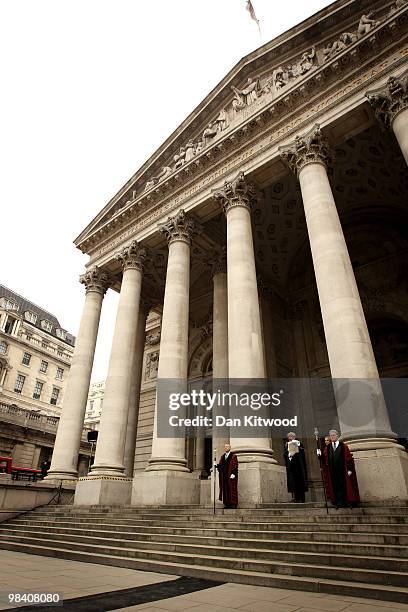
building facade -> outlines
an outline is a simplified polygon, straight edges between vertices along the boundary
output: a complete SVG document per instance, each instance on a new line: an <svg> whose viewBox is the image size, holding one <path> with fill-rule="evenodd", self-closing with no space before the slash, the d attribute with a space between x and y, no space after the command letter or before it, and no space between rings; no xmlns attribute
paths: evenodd
<svg viewBox="0 0 408 612"><path fill-rule="evenodd" d="M104 395L105 381L100 381L98 382L94 382L90 384L89 393L86 408L84 423L90 430L98 430L102 412Z"/></svg>
<svg viewBox="0 0 408 612"><path fill-rule="evenodd" d="M38 467L41 461L50 458L75 343L75 338L62 327L55 316L4 286L0 284L0 398L1 414L0 455L7 456L12 455L14 463L23 467Z"/></svg>
<svg viewBox="0 0 408 612"><path fill-rule="evenodd" d="M80 432L83 424L103 296L108 289L120 292L95 460L89 475L78 480L76 504L127 503L138 505L208 502L208 488L199 477L208 464L208 442L160 437L155 392L157 379L276 379L333 380L333 393L318 398L307 387L299 401L302 418L307 421L331 404L336 408L342 435L354 454L362 499L408 499L408 456L392 425L379 377L408 378L408 287L405 281L408 249L406 196L408 183L408 5L406 1L339 0L244 58L191 114L77 238L75 245L90 257L81 281L87 292L49 478L75 478ZM247 504L287 500L281 441L267 435L258 438L232 437L230 441L240 460L240 499ZM363 392L352 396L346 407L356 415L363 409L372 409L372 418L364 424L348 420L335 380L365 381ZM305 440L313 490L317 491L319 475L313 439ZM146 334L146 322L149 311L158 316L156 328ZM212 446L219 451L225 439L215 439Z"/></svg>

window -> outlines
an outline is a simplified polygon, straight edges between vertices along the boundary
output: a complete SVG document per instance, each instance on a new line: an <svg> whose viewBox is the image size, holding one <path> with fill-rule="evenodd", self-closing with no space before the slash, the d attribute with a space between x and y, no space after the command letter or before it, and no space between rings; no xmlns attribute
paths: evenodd
<svg viewBox="0 0 408 612"><path fill-rule="evenodd" d="M4 341L0 341L0 354L5 354L7 352L8 344Z"/></svg>
<svg viewBox="0 0 408 612"><path fill-rule="evenodd" d="M57 327L56 332L57 337L63 340L67 339L66 338L66 331L60 328L58 328Z"/></svg>
<svg viewBox="0 0 408 612"><path fill-rule="evenodd" d="M26 310L28 311L25 311L24 316L27 321L33 324L35 324L37 320L37 314L33 313L35 312L30 311Z"/></svg>
<svg viewBox="0 0 408 612"><path fill-rule="evenodd" d="M43 387L43 383L39 381L36 381L36 382L33 395L33 399L39 400L40 399Z"/></svg>
<svg viewBox="0 0 408 612"><path fill-rule="evenodd" d="M18 304L9 298L3 297L0 301L0 307L1 307L7 310L13 310L18 311Z"/></svg>
<svg viewBox="0 0 408 612"><path fill-rule="evenodd" d="M27 341L31 341L32 339L32 334L28 333L26 333L26 339Z"/></svg>
<svg viewBox="0 0 408 612"><path fill-rule="evenodd" d="M42 342L42 348L47 349L49 348L49 344L48 341L44 340Z"/></svg>
<svg viewBox="0 0 408 612"><path fill-rule="evenodd" d="M60 349L57 350L57 354L59 357L63 357L64 356L64 352Z"/></svg>
<svg viewBox="0 0 408 612"><path fill-rule="evenodd" d="M5 326L5 330L4 330L6 334L11 334L15 323L16 321L17 320L11 317L9 315Z"/></svg>
<svg viewBox="0 0 408 612"><path fill-rule="evenodd" d="M42 359L40 367L40 372L45 373L47 372L48 364L48 362Z"/></svg>
<svg viewBox="0 0 408 612"><path fill-rule="evenodd" d="M64 371L64 369L59 367L57 368L56 377L57 379L62 380Z"/></svg>
<svg viewBox="0 0 408 612"><path fill-rule="evenodd" d="M23 358L22 360L22 364L28 366L30 363L31 358L31 354L24 352Z"/></svg>
<svg viewBox="0 0 408 612"><path fill-rule="evenodd" d="M60 390L56 387L53 387L50 402L52 405L56 405L58 400Z"/></svg>
<svg viewBox="0 0 408 612"><path fill-rule="evenodd" d="M16 380L14 390L14 392L19 393L22 391L26 377L24 375L18 374Z"/></svg>
<svg viewBox="0 0 408 612"><path fill-rule="evenodd" d="M94 406L94 400L91 400L90 403L90 411L92 411Z"/></svg>
<svg viewBox="0 0 408 612"><path fill-rule="evenodd" d="M46 320L42 320L41 322L41 326L45 331L50 332L52 331L52 324L50 321Z"/></svg>

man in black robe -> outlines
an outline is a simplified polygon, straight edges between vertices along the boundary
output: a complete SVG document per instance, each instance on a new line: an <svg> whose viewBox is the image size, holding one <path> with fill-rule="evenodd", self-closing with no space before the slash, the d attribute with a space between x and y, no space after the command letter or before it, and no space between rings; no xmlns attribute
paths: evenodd
<svg viewBox="0 0 408 612"><path fill-rule="evenodd" d="M221 457L219 462L215 467L217 468L219 475L219 483L220 487L219 500L223 502L226 509L236 509L238 504L238 460L236 455L231 450L230 444L225 444L224 449L224 453Z"/></svg>
<svg viewBox="0 0 408 612"><path fill-rule="evenodd" d="M296 503L305 503L305 493L308 489L308 481L307 470L304 447L300 441L296 439L296 435L294 432L290 432L287 436L288 440L285 445L284 457L285 461L287 477L287 483L288 491L292 493L293 501Z"/></svg>

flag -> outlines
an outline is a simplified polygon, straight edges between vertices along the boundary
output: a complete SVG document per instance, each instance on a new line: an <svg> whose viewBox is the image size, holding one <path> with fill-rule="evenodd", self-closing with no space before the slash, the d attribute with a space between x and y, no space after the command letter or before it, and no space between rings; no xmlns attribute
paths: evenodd
<svg viewBox="0 0 408 612"><path fill-rule="evenodd" d="M246 8L248 11L251 17L256 23L260 33L260 23L257 17L252 3L251 0L247 0L246 4Z"/></svg>

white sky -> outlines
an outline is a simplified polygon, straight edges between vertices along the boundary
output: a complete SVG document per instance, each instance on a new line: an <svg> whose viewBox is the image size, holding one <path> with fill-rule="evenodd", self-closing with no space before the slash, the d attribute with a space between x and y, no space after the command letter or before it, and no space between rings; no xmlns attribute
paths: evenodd
<svg viewBox="0 0 408 612"><path fill-rule="evenodd" d="M55 314L64 328L77 334L84 298L84 290L77 280L88 258L73 246L72 241L128 179L207 94L243 56L331 3L323 0L252 0L261 23L262 40L245 7L245 0L0 0L0 53L2 57L0 111L0 212L1 255L0 282ZM106 374L118 295L109 290L104 302L92 380L103 379Z"/></svg>

